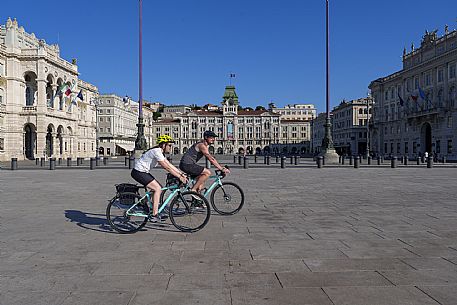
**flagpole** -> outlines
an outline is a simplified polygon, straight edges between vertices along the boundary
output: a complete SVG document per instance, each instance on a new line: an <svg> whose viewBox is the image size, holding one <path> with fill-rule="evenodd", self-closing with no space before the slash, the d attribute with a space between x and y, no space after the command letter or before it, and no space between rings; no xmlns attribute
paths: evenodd
<svg viewBox="0 0 457 305"><path fill-rule="evenodd" d="M334 164L338 163L338 154L336 154L333 143L331 132L332 125L330 115L330 88L329 81L330 77L329 56L329 0L326 0L326 118L324 138L323 137L321 148L322 146L322 151L321 155L325 160L325 164Z"/></svg>
<svg viewBox="0 0 457 305"><path fill-rule="evenodd" d="M135 141L135 150L140 151L145 150L147 145L146 140L144 136L143 110L143 88L142 65L142 0L139 0L139 98L138 121L137 125L138 129L137 137Z"/></svg>

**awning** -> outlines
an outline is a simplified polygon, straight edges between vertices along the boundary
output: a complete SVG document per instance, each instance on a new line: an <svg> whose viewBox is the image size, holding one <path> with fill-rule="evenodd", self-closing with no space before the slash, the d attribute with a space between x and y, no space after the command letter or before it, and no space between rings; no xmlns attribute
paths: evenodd
<svg viewBox="0 0 457 305"><path fill-rule="evenodd" d="M134 143L130 144L131 143L126 143L118 144L118 143L115 145L121 148L127 152L134 151L135 147L135 144Z"/></svg>

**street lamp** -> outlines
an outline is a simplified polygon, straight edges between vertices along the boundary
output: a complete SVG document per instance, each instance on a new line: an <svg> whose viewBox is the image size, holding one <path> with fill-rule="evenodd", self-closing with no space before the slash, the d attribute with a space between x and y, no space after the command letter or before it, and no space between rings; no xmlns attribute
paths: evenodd
<svg viewBox="0 0 457 305"><path fill-rule="evenodd" d="M96 131L95 133L96 137L96 161L98 164L99 156L99 133L98 135L99 125L98 113L99 111L98 107L100 103L100 101L96 98L91 101L94 105L96 114L96 127L95 125Z"/></svg>
<svg viewBox="0 0 457 305"><path fill-rule="evenodd" d="M369 123L370 119L369 115L370 105L371 96L369 92L368 91L367 104L367 118L366 122L367 136L367 140L366 157L368 158L370 155L370 132Z"/></svg>

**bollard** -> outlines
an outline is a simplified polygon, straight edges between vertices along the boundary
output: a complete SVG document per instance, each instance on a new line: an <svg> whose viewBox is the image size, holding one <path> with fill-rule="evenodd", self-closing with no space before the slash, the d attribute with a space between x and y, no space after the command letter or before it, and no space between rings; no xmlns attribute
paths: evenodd
<svg viewBox="0 0 457 305"><path fill-rule="evenodd" d="M59 157L58 161L58 165L61 165L62 163L62 159L64 158Z"/></svg>
<svg viewBox="0 0 457 305"><path fill-rule="evenodd" d="M233 158L234 158L233 163L236 164L236 155L234 155Z"/></svg>
<svg viewBox="0 0 457 305"><path fill-rule="evenodd" d="M67 167L71 167L71 164L72 158L68 157L67 160Z"/></svg>
<svg viewBox="0 0 457 305"><path fill-rule="evenodd" d="M84 158L83 157L79 158L81 159L80 162L81 165L84 165Z"/></svg>
<svg viewBox="0 0 457 305"><path fill-rule="evenodd" d="M97 167L101 164L99 164L100 157L95 157L95 164Z"/></svg>
<svg viewBox="0 0 457 305"><path fill-rule="evenodd" d="M354 168L359 168L360 157L359 159L359 157L355 157L354 160Z"/></svg>
<svg viewBox="0 0 457 305"><path fill-rule="evenodd" d="M257 155L254 155L254 162L257 163Z"/></svg>
<svg viewBox="0 0 457 305"><path fill-rule="evenodd" d="M381 158L379 155L377 158L377 165L381 165Z"/></svg>
<svg viewBox="0 0 457 305"><path fill-rule="evenodd" d="M41 158L41 162L40 165L42 168L45 164L45 158Z"/></svg>
<svg viewBox="0 0 457 305"><path fill-rule="evenodd" d="M81 158L79 157L77 157L77 164L75 165L80 166L81 164Z"/></svg>
<svg viewBox="0 0 457 305"><path fill-rule="evenodd" d="M211 164L208 158L205 158L205 166L208 170L209 169L211 168Z"/></svg>
<svg viewBox="0 0 457 305"><path fill-rule="evenodd" d="M128 166L129 161L129 157L126 156L124 162L125 160L125 166Z"/></svg>
<svg viewBox="0 0 457 305"><path fill-rule="evenodd" d="M447 160L446 156L443 156L442 162L445 163L447 162Z"/></svg>
<svg viewBox="0 0 457 305"><path fill-rule="evenodd" d="M345 156L343 156L345 155L341 156L341 164L344 165L345 165Z"/></svg>
<svg viewBox="0 0 457 305"><path fill-rule="evenodd" d="M11 158L11 170L17 170L17 158Z"/></svg>
<svg viewBox="0 0 457 305"><path fill-rule="evenodd" d="M49 161L49 170L55 170L56 164L56 159L54 158L50 158Z"/></svg>
<svg viewBox="0 0 457 305"><path fill-rule="evenodd" d="M417 160L417 165L420 165L420 158L418 156L417 158L416 162Z"/></svg>
<svg viewBox="0 0 457 305"><path fill-rule="evenodd" d="M270 165L270 156L267 156L266 162L268 162L265 164Z"/></svg>
<svg viewBox="0 0 457 305"><path fill-rule="evenodd" d="M367 159L367 164L370 165L371 165L371 156L368 156Z"/></svg>
<svg viewBox="0 0 457 305"><path fill-rule="evenodd" d="M281 168L285 168L286 157L284 156L282 157L281 158Z"/></svg>
<svg viewBox="0 0 457 305"><path fill-rule="evenodd" d="M244 158L244 162L243 167L244 169L248 169L249 167L249 161L248 157L245 156Z"/></svg>
<svg viewBox="0 0 457 305"><path fill-rule="evenodd" d="M299 157L297 156L295 156L294 159L294 165L298 165L299 161Z"/></svg>
<svg viewBox="0 0 457 305"><path fill-rule="evenodd" d="M96 167L96 158L90 158L90 170L94 170Z"/></svg>
<svg viewBox="0 0 457 305"><path fill-rule="evenodd" d="M427 168L433 168L433 157L429 156L427 159Z"/></svg>
<svg viewBox="0 0 457 305"><path fill-rule="evenodd" d="M105 165L105 167L108 163L108 157L103 157L103 165Z"/></svg>
<svg viewBox="0 0 457 305"><path fill-rule="evenodd" d="M241 165L242 163L242 157L240 154L238 157L238 164Z"/></svg>
<svg viewBox="0 0 457 305"><path fill-rule="evenodd" d="M39 165L40 164L40 160L41 159L37 158L34 160L36 161L36 165Z"/></svg>
<svg viewBox="0 0 457 305"><path fill-rule="evenodd" d="M403 163L406 167L408 164L408 156L404 156L404 161Z"/></svg>
<svg viewBox="0 0 457 305"><path fill-rule="evenodd" d="M293 156L290 156L290 163L292 166L293 162Z"/></svg>
<svg viewBox="0 0 457 305"><path fill-rule="evenodd" d="M279 156L276 156L276 164L279 163Z"/></svg>
<svg viewBox="0 0 457 305"><path fill-rule="evenodd" d="M349 165L353 165L353 156L349 156Z"/></svg>
<svg viewBox="0 0 457 305"><path fill-rule="evenodd" d="M396 168L397 166L397 160L396 156L393 156L391 159L391 168Z"/></svg>
<svg viewBox="0 0 457 305"><path fill-rule="evenodd" d="M340 164L342 164L342 157L340 154L338 162Z"/></svg>
<svg viewBox="0 0 457 305"><path fill-rule="evenodd" d="M323 158L324 157L321 156L317 157L317 166L318 168L322 168L323 164Z"/></svg>
<svg viewBox="0 0 457 305"><path fill-rule="evenodd" d="M134 168L135 162L135 158L133 155L129 157L129 167L127 168L131 169Z"/></svg>
<svg viewBox="0 0 457 305"><path fill-rule="evenodd" d="M267 157L268 156L264 155L264 164L267 164Z"/></svg>

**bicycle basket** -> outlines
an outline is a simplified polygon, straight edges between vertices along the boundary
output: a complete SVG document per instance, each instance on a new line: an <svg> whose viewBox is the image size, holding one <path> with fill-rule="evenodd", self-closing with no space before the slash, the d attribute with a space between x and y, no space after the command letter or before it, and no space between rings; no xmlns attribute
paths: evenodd
<svg viewBox="0 0 457 305"><path fill-rule="evenodd" d="M166 186L176 185L180 183L180 180L176 177L173 175L169 173L167 175L166 182Z"/></svg>

